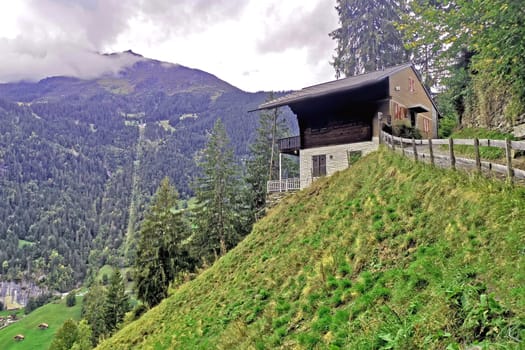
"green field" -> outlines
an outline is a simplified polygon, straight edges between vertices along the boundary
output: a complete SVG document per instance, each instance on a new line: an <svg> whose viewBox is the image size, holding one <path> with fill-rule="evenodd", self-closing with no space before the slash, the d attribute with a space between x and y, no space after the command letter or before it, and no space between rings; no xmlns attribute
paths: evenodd
<svg viewBox="0 0 525 350"><path fill-rule="evenodd" d="M17 322L1 330L0 331L0 349L5 350L19 349L22 350L47 350L55 333L67 319L71 319L80 320L82 298L77 296L77 304L73 307L67 307L65 304L65 299L53 302L45 305L37 309ZM17 342L12 338L18 334L24 334L25 340ZM40 330L37 326L41 323L47 323L50 327L46 330Z"/></svg>
<svg viewBox="0 0 525 350"><path fill-rule="evenodd" d="M475 175L436 168L410 160L382 149L363 158L349 169L318 181L308 188L286 198L255 225L252 232L236 247L195 279L181 286L159 305L100 345L100 349L365 349L521 349L525 340L525 189Z"/></svg>

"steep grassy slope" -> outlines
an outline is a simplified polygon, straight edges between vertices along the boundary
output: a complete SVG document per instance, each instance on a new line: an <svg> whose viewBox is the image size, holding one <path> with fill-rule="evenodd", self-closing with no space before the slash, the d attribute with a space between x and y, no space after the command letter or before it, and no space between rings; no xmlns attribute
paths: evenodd
<svg viewBox="0 0 525 350"><path fill-rule="evenodd" d="M286 199L255 226L253 232L238 246L195 280L182 286L160 305L101 345L99 349L271 349L275 348L292 349L460 349L473 344L498 344L500 348L518 348L525 340L525 190L506 187L501 183L418 164L384 150L361 159L353 168L317 182L309 188Z"/></svg>
<svg viewBox="0 0 525 350"><path fill-rule="evenodd" d="M66 320L70 319L79 320L80 317L82 298L77 297L77 304L73 307L67 307L65 304L65 299L45 305L37 309L16 323L0 330L0 349L4 350L17 349L48 349L56 332ZM13 337L18 334L23 334L26 340L19 342L14 341ZM37 326L41 323L47 323L50 327L45 330L40 330Z"/></svg>

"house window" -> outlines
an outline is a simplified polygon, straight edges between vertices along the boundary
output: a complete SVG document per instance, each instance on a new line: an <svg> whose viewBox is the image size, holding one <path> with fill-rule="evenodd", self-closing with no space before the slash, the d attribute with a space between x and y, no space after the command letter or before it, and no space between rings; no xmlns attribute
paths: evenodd
<svg viewBox="0 0 525 350"><path fill-rule="evenodd" d="M394 103L394 120L402 120L406 118L407 110L405 107L403 107L395 102Z"/></svg>
<svg viewBox="0 0 525 350"><path fill-rule="evenodd" d="M326 174L326 155L315 155L313 156L312 157L312 176L315 177L325 176Z"/></svg>
<svg viewBox="0 0 525 350"><path fill-rule="evenodd" d="M414 91L415 93L415 80L413 78L409 77L409 91L413 93Z"/></svg>
<svg viewBox="0 0 525 350"><path fill-rule="evenodd" d="M424 132L427 133L431 132L430 131L430 120L425 118L424 117L423 122Z"/></svg>

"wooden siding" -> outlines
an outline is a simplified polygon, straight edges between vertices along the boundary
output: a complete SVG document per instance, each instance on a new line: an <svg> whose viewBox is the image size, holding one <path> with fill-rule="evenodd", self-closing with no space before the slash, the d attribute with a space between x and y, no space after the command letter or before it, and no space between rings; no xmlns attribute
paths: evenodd
<svg viewBox="0 0 525 350"><path fill-rule="evenodd" d="M410 125L410 115L408 108L419 105L424 106L429 112L416 113L416 123L415 127L419 130L424 138L436 137L435 132L436 128L435 126L436 120L433 120L433 106L432 102L428 96L415 73L410 67L395 74L390 77L390 95L392 99L391 107L392 125Z"/></svg>
<svg viewBox="0 0 525 350"><path fill-rule="evenodd" d="M352 121L345 124L334 126L329 126L322 128L307 128L303 130L302 138L301 142L302 148L311 148L332 145L366 141L370 141L372 136L371 133L371 122L359 121Z"/></svg>

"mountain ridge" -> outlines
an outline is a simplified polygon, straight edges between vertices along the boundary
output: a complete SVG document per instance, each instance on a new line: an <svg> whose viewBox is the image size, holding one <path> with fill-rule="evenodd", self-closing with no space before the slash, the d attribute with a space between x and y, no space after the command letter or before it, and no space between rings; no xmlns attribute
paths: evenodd
<svg viewBox="0 0 525 350"><path fill-rule="evenodd" d="M6 262L7 268L1 270L0 278L10 280L17 278L37 280L42 276L48 277L45 282L50 289L67 290L80 282L86 275L104 265L123 266L132 258L133 249L123 248L123 242L130 242L128 235L134 235L149 200L163 177L169 176L184 200L192 196L191 182L199 172L194 156L205 146L208 133L217 119L221 118L229 135L236 158L239 164L249 156L249 148L258 120L258 114L246 112L262 103L267 96L266 92L246 93L204 71L144 58L119 74L93 79L52 77L33 83L0 84L0 197L7 199L0 203L0 245L6 248L0 251L0 262ZM62 266L63 270L52 274L53 266ZM34 244L19 247L20 239ZM289 121L294 117L290 111L285 111ZM35 259L40 259L37 265L31 262Z"/></svg>

